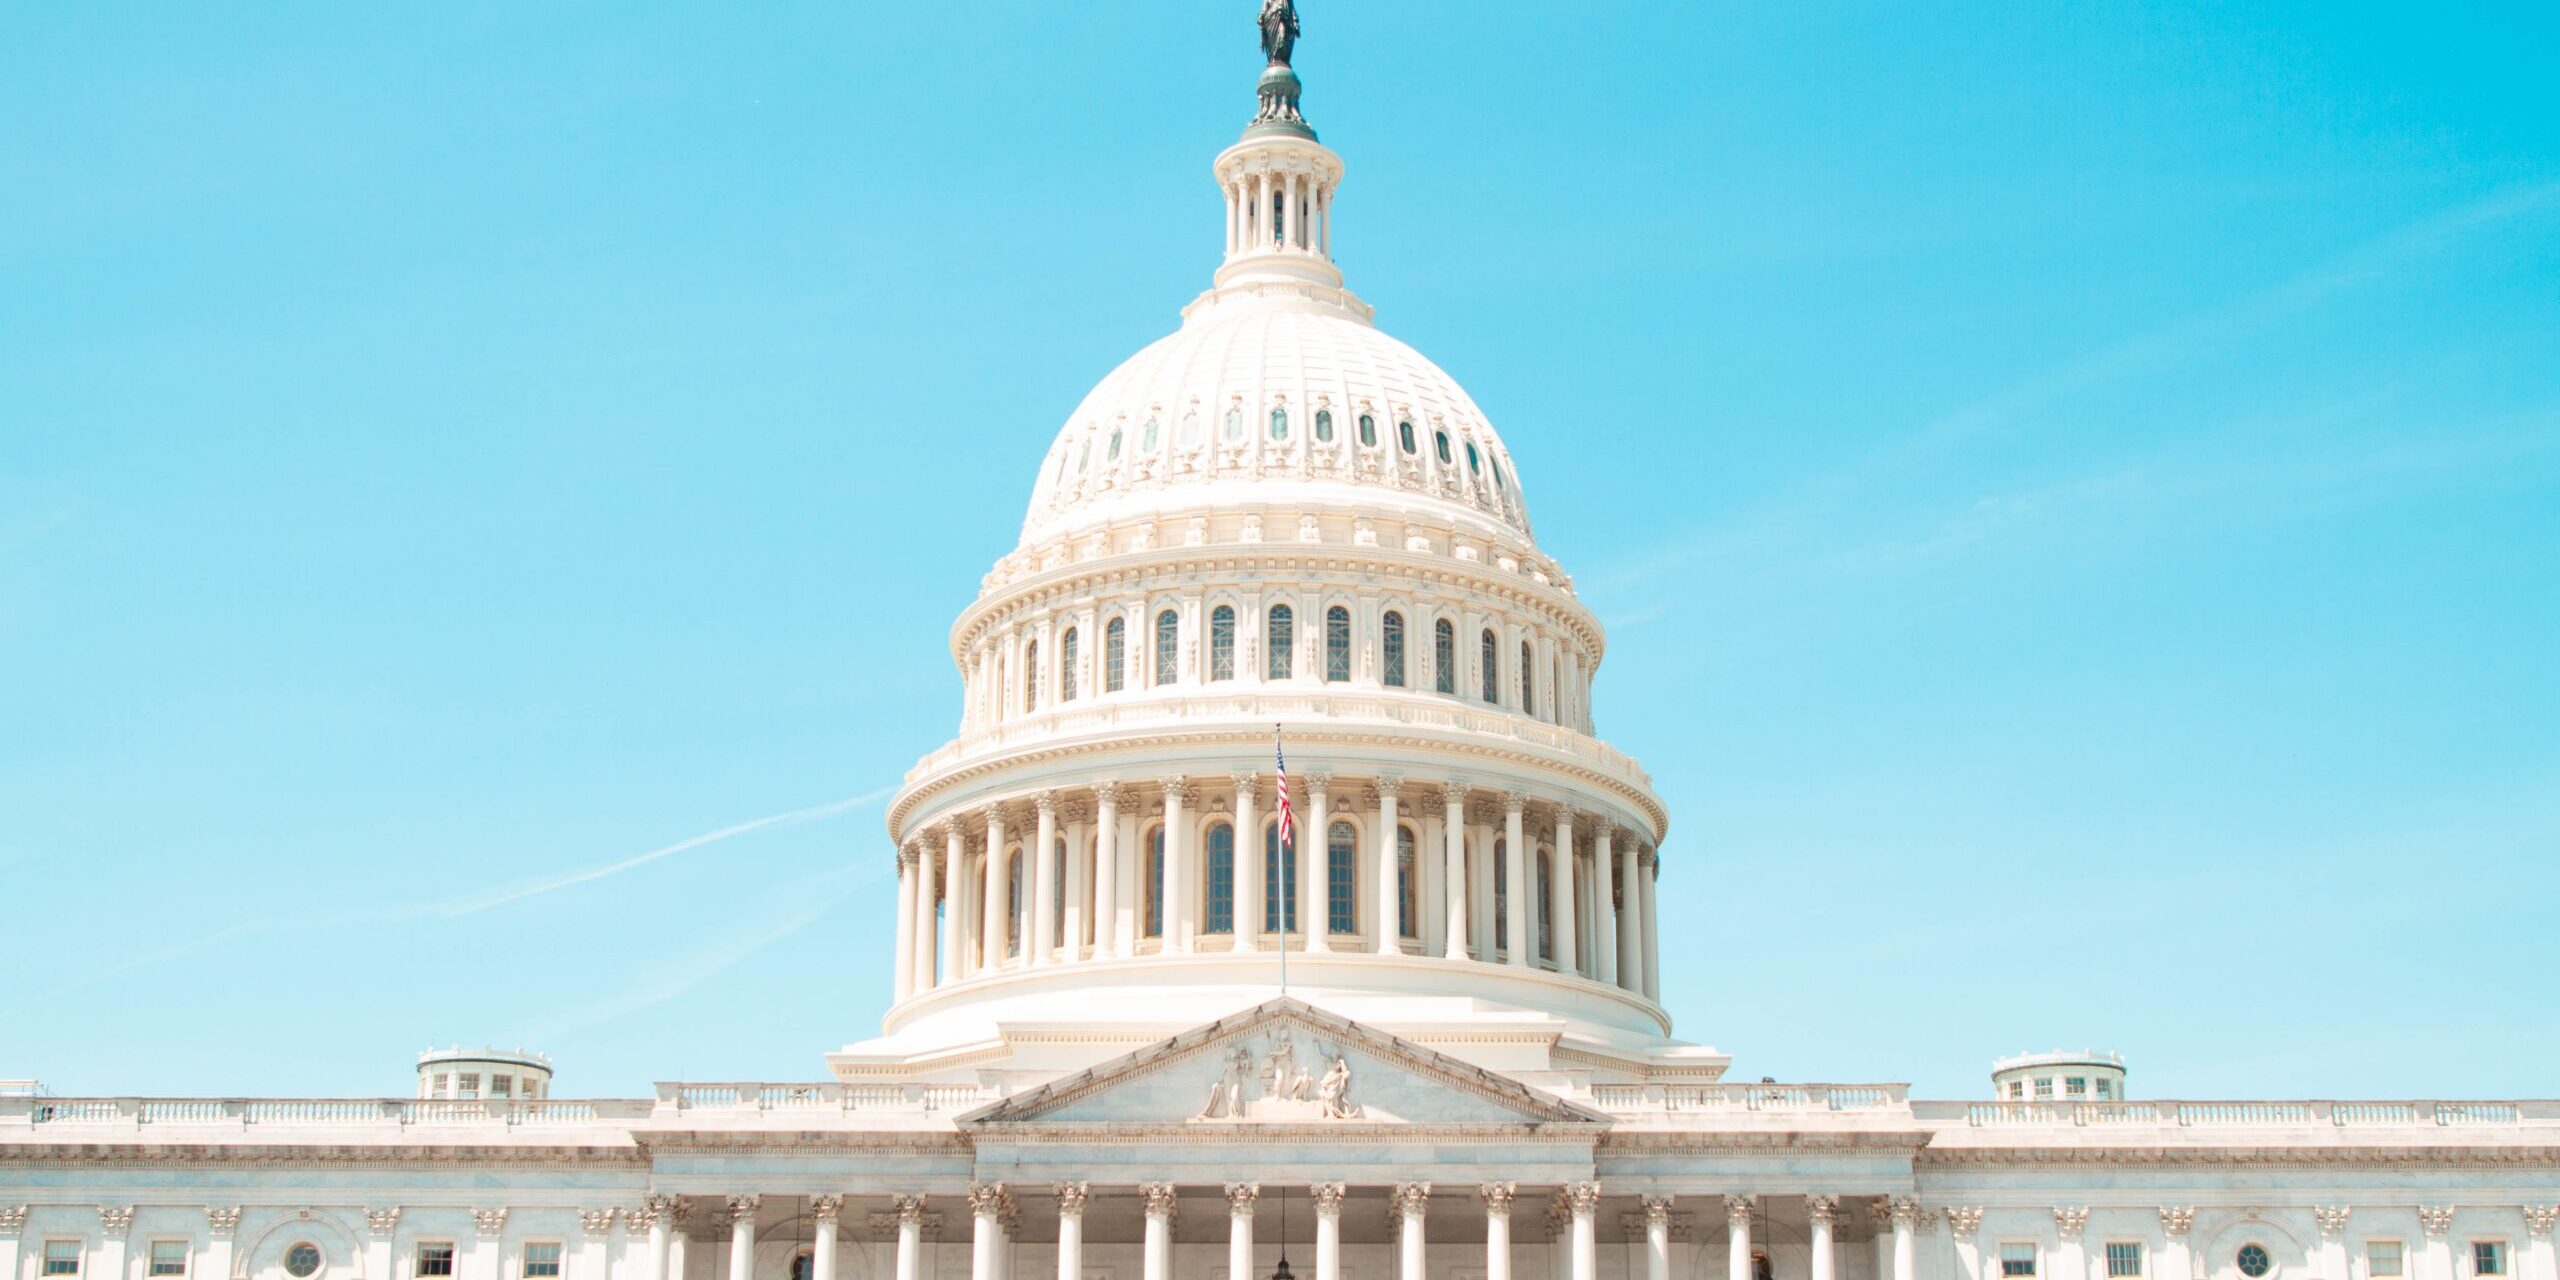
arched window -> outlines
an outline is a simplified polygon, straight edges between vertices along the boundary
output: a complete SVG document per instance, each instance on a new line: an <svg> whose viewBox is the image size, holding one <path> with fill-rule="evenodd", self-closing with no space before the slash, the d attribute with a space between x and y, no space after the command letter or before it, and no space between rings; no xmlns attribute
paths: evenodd
<svg viewBox="0 0 2560 1280"><path fill-rule="evenodd" d="M1506 487L1503 475L1498 459L1490 459L1488 463L1492 479L1497 492L1505 491Z"/></svg>
<svg viewBox="0 0 2560 1280"><path fill-rule="evenodd" d="M1434 632L1435 687L1440 694L1454 694L1456 677L1455 668L1454 625L1446 618L1435 621Z"/></svg>
<svg viewBox="0 0 2560 1280"><path fill-rule="evenodd" d="M1751 1261L1752 1280L1774 1280L1774 1271L1770 1256L1764 1251L1754 1250Z"/></svg>
<svg viewBox="0 0 2560 1280"><path fill-rule="evenodd" d="M788 1270L788 1280L810 1280L811 1275L812 1255L805 1251L792 1254Z"/></svg>
<svg viewBox="0 0 2560 1280"><path fill-rule="evenodd" d="M1106 623L1103 655L1105 692L1121 692L1125 686L1126 632L1125 618L1114 617Z"/></svg>
<svg viewBox="0 0 2560 1280"><path fill-rule="evenodd" d="M1347 681L1350 677L1351 628L1349 611L1344 606L1335 606L1328 609L1326 616L1326 644L1327 650L1325 679L1329 682Z"/></svg>
<svg viewBox="0 0 2560 1280"><path fill-rule="evenodd" d="M1007 920L1006 955L1018 955L1022 950L1024 924L1030 905L1026 899L1024 880L1024 859L1018 846L1005 852L1009 902L1011 907Z"/></svg>
<svg viewBox="0 0 2560 1280"><path fill-rule="evenodd" d="M1169 686L1176 682L1178 671L1178 644L1179 622L1176 610L1166 609L1157 614L1155 626L1154 683L1158 686Z"/></svg>
<svg viewBox="0 0 2560 1280"><path fill-rule="evenodd" d="M1023 711L1030 712L1038 709L1040 682L1039 651L1038 641L1027 642L1023 652Z"/></svg>
<svg viewBox="0 0 2560 1280"><path fill-rule="evenodd" d="M1108 439L1105 454L1106 464L1116 462L1121 450L1122 433L1116 428Z"/></svg>
<svg viewBox="0 0 2560 1280"><path fill-rule="evenodd" d="M1143 936L1161 938L1164 931L1164 906L1161 895L1164 865L1164 828L1159 824L1149 829L1145 846L1144 872L1142 877L1141 894L1144 904Z"/></svg>
<svg viewBox="0 0 2560 1280"><path fill-rule="evenodd" d="M1493 844L1492 861L1494 944L1497 950L1507 951L1510 945L1507 908L1509 893L1506 848L1506 841L1498 836Z"/></svg>
<svg viewBox="0 0 2560 1280"><path fill-rule="evenodd" d="M1417 439L1414 427L1410 420L1398 420L1398 436L1401 449L1407 456L1418 453Z"/></svg>
<svg viewBox="0 0 2560 1280"><path fill-rule="evenodd" d="M1240 444L1244 437L1244 425L1240 407L1231 406L1222 420L1222 440L1229 444Z"/></svg>
<svg viewBox="0 0 2560 1280"><path fill-rule="evenodd" d="M1453 459L1449 436L1445 430L1435 430L1435 450L1439 464L1445 467L1453 464Z"/></svg>
<svg viewBox="0 0 2560 1280"><path fill-rule="evenodd" d="M1534 908L1537 927L1537 959L1552 960L1554 955L1554 922L1552 910L1552 894L1553 878L1552 859L1548 851L1540 850L1536 860L1536 893Z"/></svg>
<svg viewBox="0 0 2560 1280"><path fill-rule="evenodd" d="M1366 412L1358 416L1357 423L1359 442L1363 447L1376 447L1377 441L1374 417Z"/></svg>
<svg viewBox="0 0 2560 1280"><path fill-rule="evenodd" d="M1205 934L1232 934L1234 918L1236 840L1232 824L1221 822L1209 827L1205 843L1201 932Z"/></svg>
<svg viewBox="0 0 2560 1280"><path fill-rule="evenodd" d="M1202 440L1202 427L1197 410L1184 414L1177 431L1177 448L1184 450L1196 449Z"/></svg>
<svg viewBox="0 0 2560 1280"><path fill-rule="evenodd" d="M1382 677L1384 685L1402 688L1405 684L1405 622L1400 612L1388 611L1383 615L1381 637Z"/></svg>
<svg viewBox="0 0 2560 1280"><path fill-rule="evenodd" d="M1416 854L1416 837L1413 828L1399 823L1397 829L1398 932L1402 938L1418 939L1419 914L1417 900L1419 891L1418 862Z"/></svg>
<svg viewBox="0 0 2560 1280"><path fill-rule="evenodd" d="M1268 611L1266 631L1266 679L1285 680L1294 676L1294 615L1290 606L1284 603L1272 605Z"/></svg>
<svg viewBox="0 0 2560 1280"><path fill-rule="evenodd" d="M1090 472L1094 443L1090 436L1083 441L1080 449L1077 469L1080 474Z"/></svg>
<svg viewBox="0 0 2560 1280"><path fill-rule="evenodd" d="M1064 631L1060 645L1062 668L1060 675L1060 697L1062 702L1075 701L1079 694L1079 680L1080 636L1077 628L1069 627Z"/></svg>
<svg viewBox="0 0 2560 1280"><path fill-rule="evenodd" d="M1211 615L1211 664L1209 679L1213 681L1232 680L1235 675L1236 617L1232 606L1220 605L1213 609Z"/></svg>
<svg viewBox="0 0 2560 1280"><path fill-rule="evenodd" d="M1274 441L1287 441L1289 433L1288 411L1284 406L1276 406L1271 410L1269 422L1270 438Z"/></svg>
<svg viewBox="0 0 2560 1280"><path fill-rule="evenodd" d="M1338 934L1356 933L1358 929L1356 901L1357 849L1358 838L1355 825L1348 821L1333 822L1327 838L1328 887L1327 916L1329 931Z"/></svg>
<svg viewBox="0 0 2560 1280"><path fill-rule="evenodd" d="M1480 657L1481 671L1481 699L1488 704L1498 703L1498 646L1495 634L1490 628L1482 632Z"/></svg>
<svg viewBox="0 0 2560 1280"><path fill-rule="evenodd" d="M1519 677L1520 693L1520 709L1524 714L1535 715L1534 678L1534 661L1530 643L1524 640L1520 647Z"/></svg>
<svg viewBox="0 0 2560 1280"><path fill-rule="evenodd" d="M1159 437L1158 420L1151 416L1143 426L1139 448L1142 453L1154 453Z"/></svg>
<svg viewBox="0 0 2560 1280"><path fill-rule="evenodd" d="M1476 445L1471 441L1466 444L1465 448L1471 474L1481 474L1481 464L1479 452Z"/></svg>
<svg viewBox="0 0 2560 1280"><path fill-rule="evenodd" d="M1296 933L1300 927L1297 904L1298 892L1297 861L1294 848L1285 852L1280 848L1278 823L1274 821L1264 827L1263 931Z"/></svg>
<svg viewBox="0 0 2560 1280"><path fill-rule="evenodd" d="M1330 443L1334 438L1334 431L1332 414L1328 408L1319 408L1316 412L1314 418L1315 439L1321 443Z"/></svg>

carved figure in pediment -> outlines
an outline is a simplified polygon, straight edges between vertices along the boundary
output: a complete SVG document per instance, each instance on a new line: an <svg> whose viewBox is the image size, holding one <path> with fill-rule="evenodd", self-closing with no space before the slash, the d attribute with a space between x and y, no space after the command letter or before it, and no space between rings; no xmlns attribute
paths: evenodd
<svg viewBox="0 0 2560 1280"><path fill-rule="evenodd" d="M1278 1038L1276 1046L1263 1061L1263 1096L1266 1100L1283 1101L1293 1099L1292 1088L1292 1084L1304 1080L1304 1074L1295 1068L1294 1039L1285 1035Z"/></svg>
<svg viewBox="0 0 2560 1280"><path fill-rule="evenodd" d="M1317 1087L1317 1099L1325 1117L1329 1119L1358 1119L1360 1107L1348 1099L1350 1083L1350 1071L1344 1058L1338 1054Z"/></svg>
<svg viewBox="0 0 2560 1280"><path fill-rule="evenodd" d="M1250 1049L1240 1044L1224 1060L1223 1070L1212 1082L1208 1099L1197 1119L1238 1118L1244 1114L1245 1091L1255 1069L1255 1057Z"/></svg>

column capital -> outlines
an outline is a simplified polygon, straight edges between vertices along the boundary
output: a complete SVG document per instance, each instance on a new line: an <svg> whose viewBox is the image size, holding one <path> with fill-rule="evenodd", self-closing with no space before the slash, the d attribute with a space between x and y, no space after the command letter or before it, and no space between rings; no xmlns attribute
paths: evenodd
<svg viewBox="0 0 2560 1280"><path fill-rule="evenodd" d="M2348 1224L2351 1212L2350 1206L2339 1205L2335 1206L2316 1206L2311 1209L2320 1234L2324 1239L2334 1239L2342 1236Z"/></svg>
<svg viewBox="0 0 2560 1280"><path fill-rule="evenodd" d="M1667 1228L1671 1223L1674 1201L1673 1196L1645 1196L1640 1198L1640 1206L1647 1228L1662 1227Z"/></svg>
<svg viewBox="0 0 2560 1280"><path fill-rule="evenodd" d="M1637 863L1641 873L1658 879L1659 871L1657 853L1650 847L1637 850Z"/></svg>
<svg viewBox="0 0 2560 1280"><path fill-rule="evenodd" d="M1462 776L1453 776L1444 780L1441 787L1444 804L1455 804L1462 808L1472 788L1469 780Z"/></svg>
<svg viewBox="0 0 2560 1280"><path fill-rule="evenodd" d="M2560 1204L2523 1205L2522 1213L2530 1235L2553 1236L2556 1227L2560 1227ZM2341 1206L2337 1211L2340 1216L2342 1226L2346 1210Z"/></svg>
<svg viewBox="0 0 2560 1280"><path fill-rule="evenodd" d="M1159 784L1168 802L1179 801L1187 807L1197 802L1197 787L1189 777L1182 775L1173 775L1161 779Z"/></svg>
<svg viewBox="0 0 2560 1280"><path fill-rule="evenodd" d="M1723 1197L1725 1207L1729 1216L1748 1216L1756 1210L1756 1195L1728 1194Z"/></svg>
<svg viewBox="0 0 2560 1280"><path fill-rule="evenodd" d="M1059 792L1054 789L1045 789L1035 794L1033 801L1035 815L1054 818L1058 810L1060 799Z"/></svg>
<svg viewBox="0 0 2560 1280"><path fill-rule="evenodd" d="M470 1211L478 1236L485 1239L495 1239L501 1237L509 1212L508 1207L492 1208L475 1208Z"/></svg>
<svg viewBox="0 0 2560 1280"><path fill-rule="evenodd" d="M1318 771L1302 774L1302 780L1307 795L1312 799L1318 796L1329 796L1332 780L1330 773Z"/></svg>
<svg viewBox="0 0 2560 1280"><path fill-rule="evenodd" d="M896 857L896 865L902 877L917 868L922 858L922 851L920 843L911 843L897 850Z"/></svg>
<svg viewBox="0 0 2560 1280"><path fill-rule="evenodd" d="M1237 771L1230 776L1230 783L1241 797L1254 797L1258 799L1258 790L1259 774L1251 771Z"/></svg>
<svg viewBox="0 0 2560 1280"><path fill-rule="evenodd" d="M2424 1234L2431 1239L2442 1239L2448 1235L2456 1210L2455 1206L2419 1206L2417 1211Z"/></svg>
<svg viewBox="0 0 2560 1280"><path fill-rule="evenodd" d="M1810 1194L1805 1197L1805 1210L1809 1224L1828 1227L1836 1222L1839 1205L1839 1197L1835 1195Z"/></svg>
<svg viewBox="0 0 2560 1280"><path fill-rule="evenodd" d="M924 1226L928 1217L927 1198L921 1195L913 1196L892 1196L892 1211L901 1227L909 1225Z"/></svg>
<svg viewBox="0 0 2560 1280"><path fill-rule="evenodd" d="M100 1207L97 1211L99 1215L102 1231L110 1237L125 1234L130 1228L136 1213L136 1207L131 1205Z"/></svg>
<svg viewBox="0 0 2560 1280"><path fill-rule="evenodd" d="M1232 1216L1249 1217L1253 1214L1259 1193L1259 1183L1225 1183L1223 1189Z"/></svg>
<svg viewBox="0 0 2560 1280"><path fill-rule="evenodd" d="M1390 1217L1419 1220L1424 1217L1432 1184L1426 1181L1397 1183L1390 1193Z"/></svg>
<svg viewBox="0 0 2560 1280"><path fill-rule="evenodd" d="M677 1208L677 1201L674 1196L666 1194L651 1194L644 1199L641 1215L649 1225L653 1225L661 1219L672 1222Z"/></svg>
<svg viewBox="0 0 2560 1280"><path fill-rule="evenodd" d="M2164 1235L2172 1239L2184 1238L2190 1232L2196 1211L2195 1206L2165 1206L2158 1209L2159 1218ZM1958 1225L1957 1234L1970 1234L1971 1225ZM1956 1221L1954 1216L1958 1211L1950 1208L1951 1223ZM1973 1216L1978 1223L1979 1213L1976 1209Z"/></svg>
<svg viewBox="0 0 2560 1280"><path fill-rule="evenodd" d="M236 1232L243 1213L242 1206L209 1206L205 1208L210 1234L216 1238L229 1238Z"/></svg>
<svg viewBox="0 0 2560 1280"><path fill-rule="evenodd" d="M1079 1216L1084 1212L1089 1196L1089 1184L1085 1182L1056 1182L1052 1187L1062 1216Z"/></svg>
<svg viewBox="0 0 2560 1280"><path fill-rule="evenodd" d="M733 1224L752 1224L760 1206L761 1194L731 1195L726 1198L725 1211L728 1218Z"/></svg>
<svg viewBox="0 0 2560 1280"><path fill-rule="evenodd" d="M983 1220L995 1220L1000 1216L1006 1199L1005 1188L1002 1183L981 1183L972 1181L965 1197L973 1217Z"/></svg>
<svg viewBox="0 0 2560 1280"><path fill-rule="evenodd" d="M1596 1181L1582 1181L1569 1184L1562 1191L1570 1213L1576 1217L1588 1217L1596 1212L1601 1193L1600 1183Z"/></svg>
<svg viewBox="0 0 2560 1280"><path fill-rule="evenodd" d="M1502 793L1500 798L1502 809L1506 819L1524 814L1529 804L1529 798L1523 791L1509 790Z"/></svg>
<svg viewBox="0 0 2560 1280"><path fill-rule="evenodd" d="M1098 805L1116 810L1120 802L1128 796L1128 789L1121 783L1107 781L1093 785L1092 792Z"/></svg>
<svg viewBox="0 0 2560 1280"><path fill-rule="evenodd" d="M1338 1218L1340 1214L1347 1192L1346 1184L1339 1182L1313 1183L1309 1188L1310 1195L1314 1202L1318 1218Z"/></svg>
<svg viewBox="0 0 2560 1280"><path fill-rule="evenodd" d="M1978 1206L1948 1206L1945 1211L1952 1235L1958 1238L1971 1238L1978 1228L1985 1209ZM2182 1237L2192 1220L2194 1210L2164 1208L2160 1211L2164 1228L2171 1237ZM2179 1214L2176 1225L2171 1225L2171 1214Z"/></svg>
<svg viewBox="0 0 2560 1280"><path fill-rule="evenodd" d="M808 1212L813 1222L827 1223L837 1221L847 1197L839 1193L819 1193L808 1197Z"/></svg>
<svg viewBox="0 0 2560 1280"><path fill-rule="evenodd" d="M2052 1211L2058 1235L2066 1241L2079 1239L2086 1225L2090 1211L2086 1206L2057 1206Z"/></svg>
<svg viewBox="0 0 2560 1280"><path fill-rule="evenodd" d="M601 1209L580 1209L578 1213L583 1234L591 1238L607 1236L615 1220L626 1212L618 1207L608 1207ZM377 1234L388 1236L389 1232L378 1232ZM372 1211L368 1210L369 1219Z"/></svg>
<svg viewBox="0 0 2560 1280"><path fill-rule="evenodd" d="M28 1205L0 1205L0 1238L14 1238L22 1233L28 1212Z"/></svg>
<svg viewBox="0 0 2560 1280"><path fill-rule="evenodd" d="M1145 1214L1149 1217L1160 1217L1170 1221L1176 1214L1178 1206L1178 1195L1176 1187L1169 1183L1140 1183L1139 1188L1143 1201Z"/></svg>
<svg viewBox="0 0 2560 1280"><path fill-rule="evenodd" d="M1478 1194L1489 1216L1508 1219L1516 1197L1517 1182L1487 1182L1479 1185Z"/></svg>
<svg viewBox="0 0 2560 1280"><path fill-rule="evenodd" d="M1890 1225L1898 1229L1909 1229L1917 1227L1921 1220L1921 1209L1915 1197L1896 1197L1881 1203Z"/></svg>
<svg viewBox="0 0 2560 1280"><path fill-rule="evenodd" d="M1558 825L1569 827L1586 815L1570 798L1561 798L1551 803L1554 820Z"/></svg>
<svg viewBox="0 0 2560 1280"><path fill-rule="evenodd" d="M400 1206L386 1207L366 1207L363 1211L369 1235L377 1239L389 1239L394 1235L401 1212ZM614 1210L605 1210L606 1215L613 1214Z"/></svg>

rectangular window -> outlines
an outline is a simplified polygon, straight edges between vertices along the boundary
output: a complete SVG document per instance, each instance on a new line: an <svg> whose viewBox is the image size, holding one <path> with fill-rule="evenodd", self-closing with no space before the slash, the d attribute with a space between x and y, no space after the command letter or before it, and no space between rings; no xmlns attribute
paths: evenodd
<svg viewBox="0 0 2560 1280"><path fill-rule="evenodd" d="M1358 931L1355 890L1357 867L1357 838L1355 826L1347 822L1335 822L1328 834L1327 849L1329 873L1327 877L1327 928L1333 934L1352 934Z"/></svg>
<svg viewBox="0 0 2560 1280"><path fill-rule="evenodd" d="M2404 1275L2404 1256L2402 1242L2395 1240L2377 1240L2368 1242L2366 1249L2369 1275L2377 1280L2396 1280Z"/></svg>
<svg viewBox="0 0 2560 1280"><path fill-rule="evenodd" d="M44 1246L41 1274L49 1277L78 1275L81 1269L82 1243L77 1240L57 1240L46 1240Z"/></svg>
<svg viewBox="0 0 2560 1280"><path fill-rule="evenodd" d="M558 1242L528 1242L524 1247L522 1274L525 1280L554 1280L561 1275L561 1263L562 1245Z"/></svg>
<svg viewBox="0 0 2560 1280"><path fill-rule="evenodd" d="M506 1098L511 1096L511 1082L512 1078L504 1075L493 1075L490 1079L489 1094L491 1098Z"/></svg>
<svg viewBox="0 0 2560 1280"><path fill-rule="evenodd" d="M2111 1241L2105 1245L2106 1253L2107 1276L2112 1280L2129 1280L2143 1275L2143 1247L2137 1242Z"/></svg>
<svg viewBox="0 0 2560 1280"><path fill-rule="evenodd" d="M2037 1275L2038 1250L2033 1242L2004 1242L2000 1247L2000 1267L2003 1280L2030 1280Z"/></svg>
<svg viewBox="0 0 2560 1280"><path fill-rule="evenodd" d="M480 1077L475 1073L463 1073L458 1076L458 1098L475 1099L479 1097Z"/></svg>
<svg viewBox="0 0 2560 1280"><path fill-rule="evenodd" d="M2112 1084L2108 1079L2100 1078L2095 1081L2095 1097L2099 1100L2111 1100L2113 1095Z"/></svg>
<svg viewBox="0 0 2560 1280"><path fill-rule="evenodd" d="M2051 1077L2035 1078L2034 1085L2034 1095L2037 1100L2050 1100L2054 1093L2054 1082Z"/></svg>
<svg viewBox="0 0 2560 1280"><path fill-rule="evenodd" d="M2008 1095L2011 1099L2024 1100L2026 1086L2024 1080L2011 1080L2008 1087Z"/></svg>
<svg viewBox="0 0 2560 1280"><path fill-rule="evenodd" d="M186 1275L188 1270L189 1249L188 1242L181 1240L153 1240L149 1247L148 1275L155 1277L177 1277Z"/></svg>
<svg viewBox="0 0 2560 1280"><path fill-rule="evenodd" d="M449 1242L421 1242L417 1247L415 1275L423 1280L431 1280L436 1277L450 1277L454 1276L455 1246Z"/></svg>
<svg viewBox="0 0 2560 1280"><path fill-rule="evenodd" d="M2472 1245L2473 1271L2477 1277L2502 1277L2508 1273L2506 1244L2502 1241L2485 1241L2474 1241Z"/></svg>
<svg viewBox="0 0 2560 1280"><path fill-rule="evenodd" d="M2075 1099L2082 1098L2087 1095L2087 1079L2083 1077L2069 1077L2065 1083L2065 1093L2067 1097Z"/></svg>

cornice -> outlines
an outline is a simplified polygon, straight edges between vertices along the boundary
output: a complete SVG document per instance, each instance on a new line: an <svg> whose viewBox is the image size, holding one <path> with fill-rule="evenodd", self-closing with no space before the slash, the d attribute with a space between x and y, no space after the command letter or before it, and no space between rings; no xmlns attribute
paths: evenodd
<svg viewBox="0 0 2560 1280"><path fill-rule="evenodd" d="M284 1143L262 1144L136 1143L12 1143L0 1149L0 1168L36 1162L57 1166L145 1164L177 1168L289 1167L313 1164L350 1165L437 1165L444 1164L647 1169L649 1161L638 1145L609 1147L480 1145Z"/></svg>
<svg viewBox="0 0 2560 1280"><path fill-rule="evenodd" d="M1313 1123L1205 1123L1056 1122L1035 1120L1015 1122L982 1122L971 1126L971 1135L981 1144L1001 1139L1014 1145L1079 1147L1147 1145L1210 1147L1241 1145L1319 1145L1335 1148L1363 1143L1400 1144L1411 1142L1480 1144L1515 1150L1526 1143L1586 1150L1597 1136L1608 1132L1606 1125L1577 1122L1537 1122L1472 1124L1411 1124L1383 1121L1344 1121Z"/></svg>
<svg viewBox="0 0 2560 1280"><path fill-rule="evenodd" d="M2274 1147L2243 1145L2211 1146L2179 1145L2082 1147L1928 1147L1916 1161L1929 1166L2058 1165L2197 1166L2242 1165L2315 1169L2343 1166L2393 1168L2501 1169L2524 1165L2560 1165L2560 1146L2406 1146Z"/></svg>
<svg viewBox="0 0 2560 1280"><path fill-rule="evenodd" d="M711 1150L868 1151L920 1154L967 1154L970 1145L964 1136L948 1130L766 1129L686 1129L653 1131L641 1136L649 1153Z"/></svg>
<svg viewBox="0 0 2560 1280"><path fill-rule="evenodd" d="M1599 1144L1600 1155L1673 1152L1690 1153L1784 1149L1889 1151L1915 1155L1926 1147L1931 1135L1923 1130L1856 1130L1812 1131L1801 1129L1685 1131L1670 1129L1621 1128L1611 1128ZM1636 1116L1626 1123L1641 1121Z"/></svg>

